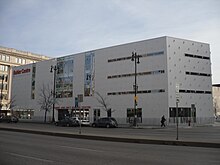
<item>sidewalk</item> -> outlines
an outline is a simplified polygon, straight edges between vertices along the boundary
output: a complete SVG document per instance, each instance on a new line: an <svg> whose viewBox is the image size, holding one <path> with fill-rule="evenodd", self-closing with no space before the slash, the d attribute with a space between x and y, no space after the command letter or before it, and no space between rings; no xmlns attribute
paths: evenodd
<svg viewBox="0 0 220 165"><path fill-rule="evenodd" d="M101 128L81 127L81 131L79 127L58 127L51 124L23 123L16 123L18 124L10 123L0 123L0 131L11 131L27 133L55 136L73 138L77 138L95 140L100 140L118 142L136 143L147 144L173 145L183 146L200 147L220 148L220 128L217 124L217 126L198 128L179 128L179 140L176 140L176 128L170 127L166 128L154 127L148 126L150 127L140 127L139 129L129 128L121 128L111 129Z"/></svg>

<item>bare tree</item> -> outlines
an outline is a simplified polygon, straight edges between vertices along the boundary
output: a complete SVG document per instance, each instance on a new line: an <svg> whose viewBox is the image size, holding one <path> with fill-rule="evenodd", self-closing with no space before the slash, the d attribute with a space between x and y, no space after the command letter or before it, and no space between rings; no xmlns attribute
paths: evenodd
<svg viewBox="0 0 220 165"><path fill-rule="evenodd" d="M47 112L50 112L51 109L53 104L55 103L55 98L53 97L53 93L49 86L49 83L46 87L43 83L42 89L41 87L39 97L38 103L40 104L40 109L44 111L45 115L44 116L44 121L46 124Z"/></svg>
<svg viewBox="0 0 220 165"><path fill-rule="evenodd" d="M13 107L15 107L15 103L14 105L15 100L15 96L9 100L6 101L9 101L7 105L6 103L6 108L12 110ZM0 105L0 116L1 114L2 107L5 105L2 103L2 100L1 98ZM13 110L12 113L13 115Z"/></svg>
<svg viewBox="0 0 220 165"><path fill-rule="evenodd" d="M115 112L115 110L113 110L110 108L109 107L109 103L107 102L107 98L104 98L99 92L95 92L95 94L99 97L96 97L97 100L100 105L100 106L102 109L103 110L107 113L107 117L111 117L112 112Z"/></svg>
<svg viewBox="0 0 220 165"><path fill-rule="evenodd" d="M213 103L213 105L215 117L217 117L219 107L218 106L217 102L217 98L214 98Z"/></svg>
<svg viewBox="0 0 220 165"><path fill-rule="evenodd" d="M15 99L16 95L12 97L9 101L7 105L7 108L11 110L12 116L13 114L13 109L16 105L15 104Z"/></svg>

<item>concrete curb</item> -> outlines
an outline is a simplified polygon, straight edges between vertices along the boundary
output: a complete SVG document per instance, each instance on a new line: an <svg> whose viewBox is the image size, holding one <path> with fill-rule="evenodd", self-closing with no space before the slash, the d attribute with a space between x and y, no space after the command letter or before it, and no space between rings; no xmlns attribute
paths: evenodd
<svg viewBox="0 0 220 165"><path fill-rule="evenodd" d="M202 142L183 141L167 140L162 140L144 139L138 138L138 139L122 137L117 137L101 136L95 135L77 134L62 133L56 132L41 131L35 130L22 129L8 128L0 128L0 130L6 131L19 132L35 134L45 135L61 137L74 138L92 140L97 140L115 142L136 143L143 144L147 144L166 145L184 146L197 147L216 148L220 148L220 143Z"/></svg>

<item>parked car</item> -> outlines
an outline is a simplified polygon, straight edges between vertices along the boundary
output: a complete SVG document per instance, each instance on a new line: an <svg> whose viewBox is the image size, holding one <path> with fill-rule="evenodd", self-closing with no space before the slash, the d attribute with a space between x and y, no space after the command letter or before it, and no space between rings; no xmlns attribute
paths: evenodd
<svg viewBox="0 0 220 165"><path fill-rule="evenodd" d="M116 119L111 117L104 117L106 118L101 118L95 121L92 125L94 127L104 127L108 128L113 127L118 127L118 125Z"/></svg>
<svg viewBox="0 0 220 165"><path fill-rule="evenodd" d="M71 119L78 122L79 124L80 121L78 117L71 117Z"/></svg>
<svg viewBox="0 0 220 165"><path fill-rule="evenodd" d="M55 125L60 126L79 126L79 122L75 120L71 119L73 118L66 117L65 118L60 120L56 122L55 121Z"/></svg>
<svg viewBox="0 0 220 165"><path fill-rule="evenodd" d="M90 126L90 124L89 120L85 119L81 119L81 120L77 117L70 117L74 120L75 120L80 124L82 125L80 126Z"/></svg>
<svg viewBox="0 0 220 165"><path fill-rule="evenodd" d="M84 119L80 121L82 126L90 126L90 124L89 120Z"/></svg>
<svg viewBox="0 0 220 165"><path fill-rule="evenodd" d="M0 118L0 122L1 122L13 123L11 122L16 123L20 120L15 116L1 116Z"/></svg>

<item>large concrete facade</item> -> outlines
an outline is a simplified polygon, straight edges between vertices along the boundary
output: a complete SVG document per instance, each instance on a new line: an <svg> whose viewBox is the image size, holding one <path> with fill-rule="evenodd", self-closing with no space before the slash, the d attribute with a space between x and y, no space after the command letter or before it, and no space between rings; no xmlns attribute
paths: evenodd
<svg viewBox="0 0 220 165"><path fill-rule="evenodd" d="M107 108L112 110L111 116L116 118L120 124L128 124L133 121L134 111L134 61L130 61L132 52L137 52L141 64L137 64L137 83L138 87L137 98L137 114L139 125L156 125L160 124L161 115L165 115L169 124L175 123L176 111L176 95L179 97L178 110L179 121L183 124L190 122L201 124L209 123L213 122L213 113L211 72L210 51L209 44L169 37L162 37L153 39L115 46L67 56L24 66L15 67L13 72L26 69L28 72L13 75L12 94L15 98L16 107L13 111L20 111L29 109L32 113L32 120L43 120L44 112L40 110L39 97L43 85L48 86L49 90L53 90L54 74L56 81L56 90L55 119L57 120L65 115L83 115L83 117L89 118L91 122L98 117L102 117L107 115L102 106L98 100L103 99L107 105ZM55 74L50 72L51 66L56 66L59 70ZM82 103L74 100L79 96L83 96ZM48 120L52 119L52 109L48 115ZM176 86L180 87L177 95L176 93ZM78 113L80 109L83 113ZM78 102L78 108L75 107Z"/></svg>

